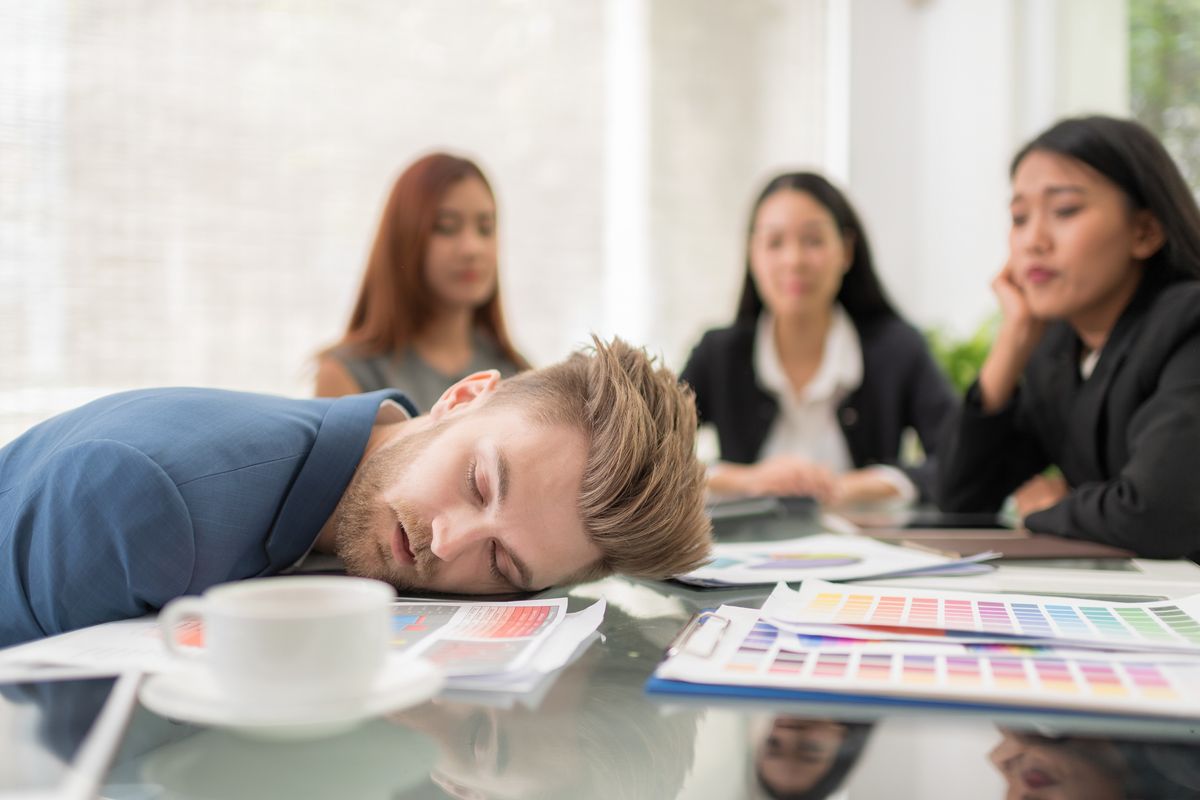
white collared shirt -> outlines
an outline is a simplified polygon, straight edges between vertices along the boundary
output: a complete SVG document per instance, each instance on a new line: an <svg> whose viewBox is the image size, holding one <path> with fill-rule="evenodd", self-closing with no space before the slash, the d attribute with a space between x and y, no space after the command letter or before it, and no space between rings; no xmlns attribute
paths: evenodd
<svg viewBox="0 0 1200 800"><path fill-rule="evenodd" d="M1101 350L1097 349L1086 353L1080 360L1080 375L1083 380L1089 379L1095 368L1100 358Z"/></svg>
<svg viewBox="0 0 1200 800"><path fill-rule="evenodd" d="M827 467L837 475L855 469L853 459L838 419L838 410L844 399L861 385L863 376L863 359L861 343L856 329L848 314L839 304L835 304L820 363L816 372L799 393L793 388L784 370L775 339L773 315L764 310L758 319L754 348L754 369L760 385L775 396L780 408L760 452L760 460L779 455L799 456ZM875 466L870 469L897 489L901 500L912 501L918 496L915 485L901 470L887 466Z"/></svg>
<svg viewBox="0 0 1200 800"><path fill-rule="evenodd" d="M848 446L837 419L838 406L862 381L862 352L858 334L844 309L835 304L818 369L799 393L792 387L783 366L774 335L774 316L765 310L758 319L754 349L755 371L759 383L777 398L779 411L760 452L760 459L781 455L799 456L823 465L838 473L853 469L853 462Z"/></svg>

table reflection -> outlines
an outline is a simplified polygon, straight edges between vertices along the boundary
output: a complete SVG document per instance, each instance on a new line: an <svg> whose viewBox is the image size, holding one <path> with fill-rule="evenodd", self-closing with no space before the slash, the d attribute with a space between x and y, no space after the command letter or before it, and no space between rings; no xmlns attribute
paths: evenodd
<svg viewBox="0 0 1200 800"><path fill-rule="evenodd" d="M1002 775L1006 784L1005 800L1124 800L1128 798L1200 798L1200 746L1189 743L1133 742L1091 737L1052 736L1001 729L1001 740L989 754L989 760Z"/></svg>
<svg viewBox="0 0 1200 800"><path fill-rule="evenodd" d="M959 800L963 798L1140 798L1200 798L1200 729L1186 720L1140 719L1036 712L1028 709L954 710L831 698L787 704L768 698L742 699L647 695L642 688L665 649L694 610L729 602L758 607L769 586L707 591L613 581L604 584L609 605L599 639L538 691L528 694L448 692L430 703L379 719L342 736L304 742L262 742L220 730L178 725L142 709L134 717L103 795L114 800L236 800L267 797L408 800L447 798L746 800L797 798ZM595 598L581 593L578 604Z"/></svg>
<svg viewBox="0 0 1200 800"><path fill-rule="evenodd" d="M787 716L777 716L770 719L757 720L751 725L753 778L750 796L769 798L773 800L817 800L827 797L839 788L860 757L872 726L865 723L843 722Z"/></svg>
<svg viewBox="0 0 1200 800"><path fill-rule="evenodd" d="M518 702L507 708L485 707L470 699L440 700L393 716L391 720L430 736L438 747L438 756L429 778L449 796L469 800L552 797L591 798L668 798L676 796L693 762L697 714L688 710L662 710L646 701L638 686L600 649L593 649L557 677L535 709Z"/></svg>
<svg viewBox="0 0 1200 800"><path fill-rule="evenodd" d="M749 800L815 800L822 798L920 797L935 800L964 797L1001 798L1008 800L1176 800L1200 797L1200 746L1195 733L1163 726L1160 735L1184 735L1176 740L1150 735L1121 736L1087 731L1053 732L1042 723L989 724L977 716L947 715L884 716L875 723L789 715L751 718L748 723L750 764L746 772L744 796Z"/></svg>
<svg viewBox="0 0 1200 800"><path fill-rule="evenodd" d="M0 704L25 705L38 709L33 740L66 763L71 760L110 696L115 679L107 678L58 680L0 685Z"/></svg>

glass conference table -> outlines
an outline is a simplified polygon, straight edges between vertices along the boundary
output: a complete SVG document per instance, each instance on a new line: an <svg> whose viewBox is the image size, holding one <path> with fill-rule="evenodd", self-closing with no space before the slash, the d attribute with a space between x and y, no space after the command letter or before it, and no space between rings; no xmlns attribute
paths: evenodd
<svg viewBox="0 0 1200 800"><path fill-rule="evenodd" d="M810 798L1169 798L1200 797L1200 725L1098 716L935 710L831 701L798 703L648 696L642 688L669 643L696 610L726 603L758 606L769 588L698 590L678 585L611 578L565 591L573 611L603 596L609 605L598 641L534 697L443 695L436 700L327 739L296 742L263 741L165 719L137 705L100 782L101 797L146 800L153 798L496 798ZM1200 590L1200 570L1193 563L1130 560L1107 563L1003 564L995 573L975 578L908 579L894 584L1085 594L1120 599L1176 597ZM797 518L777 529L796 535L813 524Z"/></svg>

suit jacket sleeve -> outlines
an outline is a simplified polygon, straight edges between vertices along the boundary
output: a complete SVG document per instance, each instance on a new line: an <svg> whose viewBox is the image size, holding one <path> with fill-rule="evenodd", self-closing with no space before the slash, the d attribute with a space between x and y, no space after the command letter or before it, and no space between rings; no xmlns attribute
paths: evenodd
<svg viewBox="0 0 1200 800"><path fill-rule="evenodd" d="M1019 389L1009 405L992 415L983 412L977 382L969 388L961 408L951 418L942 437L937 474L937 500L941 510L955 512L994 511L1000 508L1005 498L1024 481L1049 466L1049 458L1042 448L1030 421L1031 414L1026 397Z"/></svg>
<svg viewBox="0 0 1200 800"><path fill-rule="evenodd" d="M692 351L686 364L680 375L680 380L689 385L694 392L697 411L701 424L707 421L711 421L708 406L710 394L709 390L711 349L709 345L709 337L707 333Z"/></svg>
<svg viewBox="0 0 1200 800"><path fill-rule="evenodd" d="M1200 554L1200 494L1195 486L1200 471L1200 330L1183 339L1158 374L1158 388L1134 414L1125 433L1128 439L1130 459L1111 480L1074 486L1066 499L1050 508L1028 516L1025 523L1031 530L1083 537L1131 549L1146 557L1175 558Z"/></svg>
<svg viewBox="0 0 1200 800"><path fill-rule="evenodd" d="M85 442L66 448L45 460L39 469L41 479L26 484L35 487L25 497L12 499L20 504L11 540L3 546L17 586L23 587L23 596L7 596L1 604L13 613L0 626L0 642L12 643L113 620L131 618L153 612L170 599L185 592L195 560L190 518L176 486L157 464L136 449L112 440ZM2 595L18 590L12 585Z"/></svg>
<svg viewBox="0 0 1200 800"><path fill-rule="evenodd" d="M930 501L934 496L938 467L939 449L942 431L955 412L958 402L948 381L936 364L923 339L919 339L920 348L913 370L909 389L908 412L910 423L917 433L925 453L925 458L921 463L905 468L906 473L917 488L923 501Z"/></svg>

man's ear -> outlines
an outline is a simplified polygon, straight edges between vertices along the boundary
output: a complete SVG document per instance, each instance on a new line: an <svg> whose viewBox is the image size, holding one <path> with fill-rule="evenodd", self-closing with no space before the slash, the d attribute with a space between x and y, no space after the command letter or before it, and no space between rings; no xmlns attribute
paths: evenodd
<svg viewBox="0 0 1200 800"><path fill-rule="evenodd" d="M444 418L448 415L471 406L495 390L501 379L500 374L497 370L488 370L474 373L456 382L448 388L430 410L428 416L436 421Z"/></svg>
<svg viewBox="0 0 1200 800"><path fill-rule="evenodd" d="M1133 220L1134 226L1133 246L1131 254L1135 260L1143 261L1149 258L1159 251L1165 243L1165 234L1162 224L1150 211L1143 209L1135 212Z"/></svg>

